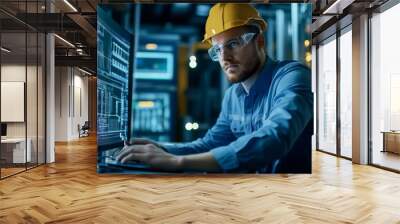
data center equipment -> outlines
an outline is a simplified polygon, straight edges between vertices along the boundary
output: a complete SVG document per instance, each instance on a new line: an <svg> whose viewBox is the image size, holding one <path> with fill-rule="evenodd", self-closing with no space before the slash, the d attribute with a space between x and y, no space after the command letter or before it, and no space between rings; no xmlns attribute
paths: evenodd
<svg viewBox="0 0 400 224"><path fill-rule="evenodd" d="M145 136L158 141L171 141L171 130L173 125L172 120L173 114L171 114L171 93L167 92L141 92L135 94L134 98L135 98L133 107L134 121L133 128L134 132L138 135Z"/></svg>
<svg viewBox="0 0 400 224"><path fill-rule="evenodd" d="M135 75L135 79L150 80L172 80L174 75L174 55L170 52L137 52L135 56L137 65L136 66Z"/></svg>
<svg viewBox="0 0 400 224"><path fill-rule="evenodd" d="M134 77L135 81L135 90L133 106L133 125L132 129L133 135L148 138L159 141L177 141L176 128L177 117L176 112L177 86L176 68L178 39L169 39L165 38L161 35L157 35L157 39L146 38L142 36L139 42L141 43L136 54L136 65ZM147 43L152 43L158 48L150 50L145 48Z"/></svg>

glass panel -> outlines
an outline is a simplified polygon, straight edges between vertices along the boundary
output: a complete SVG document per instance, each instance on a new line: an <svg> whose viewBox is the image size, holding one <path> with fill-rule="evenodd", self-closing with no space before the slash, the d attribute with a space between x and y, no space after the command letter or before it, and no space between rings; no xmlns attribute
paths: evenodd
<svg viewBox="0 0 400 224"><path fill-rule="evenodd" d="M1 144L2 170L1 171L3 177L25 170L26 160L30 158L30 151L26 152L26 133L25 110L26 68L26 33L1 33L1 42L2 48L8 50L1 50L1 120L3 125L3 129Z"/></svg>
<svg viewBox="0 0 400 224"><path fill-rule="evenodd" d="M45 38L44 34L38 34L36 30L32 30L23 23L9 18L6 23L0 23L1 37L1 65L2 99L7 97L7 100L2 100L1 109L2 115L2 142L0 150L2 154L0 156L1 178L24 170L28 167L36 166L38 162L43 163L45 159L44 142L45 115L44 111L45 87L44 69L45 61ZM15 12L16 16L26 20L38 19L37 16L27 14L25 18L25 13L40 13L44 12L45 0L39 1L14 1L2 2L1 6L11 12ZM0 17L4 19L9 17L0 12ZM38 21L31 21L34 23Z"/></svg>
<svg viewBox="0 0 400 224"><path fill-rule="evenodd" d="M341 125L340 123L341 131L341 138L340 136L341 144L340 148L341 150L341 155L347 157L352 158L352 34L351 30L341 35L340 40L340 70L341 68L340 77L340 117Z"/></svg>
<svg viewBox="0 0 400 224"><path fill-rule="evenodd" d="M38 121L38 163L41 164L45 163L45 59L46 55L45 50L45 34L39 34L38 56L39 60L38 69Z"/></svg>
<svg viewBox="0 0 400 224"><path fill-rule="evenodd" d="M318 149L325 151L332 153L336 153L336 41L335 37L332 37L333 40L319 46L318 51L318 98Z"/></svg>
<svg viewBox="0 0 400 224"><path fill-rule="evenodd" d="M398 61L398 52L400 52L400 45L397 43L400 38L400 34L397 29L393 29L400 20L400 4L380 14L374 15L371 20L372 30L372 52L371 56L372 62L371 86L372 90L371 104L372 138L372 163L394 169L400 170L400 107L398 98L400 94L400 65Z"/></svg>
<svg viewBox="0 0 400 224"><path fill-rule="evenodd" d="M39 59L38 68L38 164L44 164L46 156L45 145L45 96L45 90L46 86L45 84L46 78L45 80L46 50L45 52L46 37L44 33L39 33L38 55ZM38 13L45 13L47 9L46 8L46 0L42 0L38 2L39 9Z"/></svg>
<svg viewBox="0 0 400 224"><path fill-rule="evenodd" d="M37 120L38 111L37 103L38 105L37 97L38 99L37 93L38 94L37 90L38 70L37 63L38 65L38 36L36 32L27 33L28 42L28 52L27 75L27 92L26 97L27 109L27 142L28 146L27 149L31 151L29 160L27 164L29 168L37 165L38 156L37 149L38 151L37 137L38 127Z"/></svg>
<svg viewBox="0 0 400 224"><path fill-rule="evenodd" d="M28 56L27 67L27 82L26 86L27 92L26 96L27 114L27 150L31 151L30 156L28 160L27 167L29 168L37 166L38 162L38 137L37 139L38 131L38 65L39 61L38 54L38 33L33 30L28 30L27 37L27 52ZM27 2L26 12L29 13L27 19L30 20L37 20L32 23L38 23L38 16L32 16L32 13L38 13L39 9L38 2Z"/></svg>

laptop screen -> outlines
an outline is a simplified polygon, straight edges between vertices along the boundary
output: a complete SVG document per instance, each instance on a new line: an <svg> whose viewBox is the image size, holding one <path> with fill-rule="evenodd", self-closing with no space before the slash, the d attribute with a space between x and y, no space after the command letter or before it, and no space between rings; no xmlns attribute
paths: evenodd
<svg viewBox="0 0 400 224"><path fill-rule="evenodd" d="M97 81L97 100L98 104L97 115L97 144L100 150L105 147L114 147L117 145L122 145L123 141L128 139L129 131L129 107L131 95L132 94L129 90L133 74L130 61L131 55L131 45L132 39L131 34L124 29L109 16L107 14L107 8L103 8L102 6L98 6L98 42L97 47L98 61L97 72L98 76Z"/></svg>

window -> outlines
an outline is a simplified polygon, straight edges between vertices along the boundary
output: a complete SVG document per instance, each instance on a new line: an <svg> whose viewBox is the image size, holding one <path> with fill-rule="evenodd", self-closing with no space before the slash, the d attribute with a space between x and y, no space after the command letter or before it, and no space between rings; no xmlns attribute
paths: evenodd
<svg viewBox="0 0 400 224"><path fill-rule="evenodd" d="M45 163L46 154L45 149L45 80L45 64L46 54L45 49L46 41L45 34L37 30L30 28L0 11L0 17L4 20L10 21L10 23L2 23L0 31L0 77L2 97L0 99L0 110L2 114L9 115L1 117L1 124L4 129L2 132L2 140L0 146L0 179L10 176ZM40 6L44 4L44 1L37 1L29 3L20 1L18 4L21 16L25 13L40 13ZM4 99L8 95L14 95L16 100L15 105L18 111L11 111ZM3 6L10 4L5 2Z"/></svg>
<svg viewBox="0 0 400 224"><path fill-rule="evenodd" d="M336 78L337 74L336 69L336 36L331 36L326 42L321 44L318 49L318 109L318 143L317 147L320 150L332 153L336 153L336 91Z"/></svg>
<svg viewBox="0 0 400 224"><path fill-rule="evenodd" d="M339 37L340 49L340 113L340 154L345 157L352 158L352 37L351 26L342 32L343 34Z"/></svg>
<svg viewBox="0 0 400 224"><path fill-rule="evenodd" d="M375 14L371 19L371 70L371 115L372 164L379 165L393 169L400 170L400 151L396 153L389 149L389 144L395 149L400 149L400 132L395 132L400 130L400 102L399 98L400 94L400 64L398 61L398 52L400 52L400 45L397 43L400 38L400 32L396 28L400 19L400 4L399 4L379 14Z"/></svg>

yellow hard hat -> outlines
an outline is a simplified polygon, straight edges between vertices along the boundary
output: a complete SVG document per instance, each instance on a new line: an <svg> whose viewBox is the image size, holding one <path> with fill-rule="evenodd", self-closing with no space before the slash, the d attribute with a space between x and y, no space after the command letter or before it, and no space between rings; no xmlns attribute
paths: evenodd
<svg viewBox="0 0 400 224"><path fill-rule="evenodd" d="M254 7L249 4L233 3L218 3L211 8L206 23L204 38L202 42L206 42L212 44L210 39L214 36L219 34L227 30L237 27L247 25L257 25L260 27L261 31L265 31L267 24L265 20L260 16L258 12Z"/></svg>

